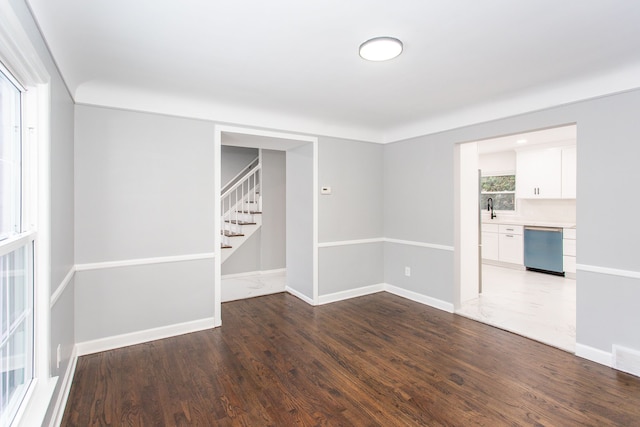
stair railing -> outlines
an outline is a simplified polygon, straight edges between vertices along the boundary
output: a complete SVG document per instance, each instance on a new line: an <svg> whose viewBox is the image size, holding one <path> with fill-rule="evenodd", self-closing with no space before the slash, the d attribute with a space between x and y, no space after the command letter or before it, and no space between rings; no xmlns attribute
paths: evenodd
<svg viewBox="0 0 640 427"><path fill-rule="evenodd" d="M247 172L236 180L237 182L224 191L221 197L221 206L223 230L233 232L237 231L245 215L251 215L251 211L259 211L260 207L260 197L259 193L260 189L261 168L262 164L258 162ZM245 208L245 202L254 202L256 209ZM228 240L223 235L223 242L226 244Z"/></svg>
<svg viewBox="0 0 640 427"><path fill-rule="evenodd" d="M261 163L260 155L255 157L252 161L237 174L224 185L221 191L222 195L223 194L228 191L231 187L237 183L242 180L245 175L259 164Z"/></svg>

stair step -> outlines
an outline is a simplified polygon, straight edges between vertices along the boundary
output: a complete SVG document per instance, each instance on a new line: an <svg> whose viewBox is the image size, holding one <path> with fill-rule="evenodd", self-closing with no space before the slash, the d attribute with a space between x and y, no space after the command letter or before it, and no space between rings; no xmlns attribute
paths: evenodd
<svg viewBox="0 0 640 427"><path fill-rule="evenodd" d="M221 235L222 234L227 237L241 237L245 235L241 233L235 233L228 230L224 230L226 231L221 231Z"/></svg>
<svg viewBox="0 0 640 427"><path fill-rule="evenodd" d="M233 220L225 220L226 223L229 223L239 225L256 225L256 223L255 222L251 222L238 220L239 221Z"/></svg>
<svg viewBox="0 0 640 427"><path fill-rule="evenodd" d="M222 244L221 243L221 248L224 249L231 249L232 247L233 246Z"/></svg>
<svg viewBox="0 0 640 427"><path fill-rule="evenodd" d="M241 210L236 212L239 212L237 213L250 214L262 214L262 212L260 211L253 211Z"/></svg>

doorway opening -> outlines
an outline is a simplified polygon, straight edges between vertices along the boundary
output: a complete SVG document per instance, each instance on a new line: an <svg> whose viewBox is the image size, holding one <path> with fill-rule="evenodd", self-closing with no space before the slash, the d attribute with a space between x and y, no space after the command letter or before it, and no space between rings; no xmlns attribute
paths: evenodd
<svg viewBox="0 0 640 427"><path fill-rule="evenodd" d="M280 246L280 252L284 246L285 258L272 260L274 265L283 265L286 270L285 290L312 304L317 300L317 195L315 190L317 186L317 137L221 125L216 127L214 138L216 156L214 165L216 172L214 225L216 232L214 244L216 256L214 278L215 310L214 317L216 326L221 325L222 282L223 240L225 229L224 225L231 219L221 217L231 208L234 212L255 209L242 207L238 200L231 206L222 207L222 186L228 183L222 181L222 147L246 148L259 150L261 161L269 157L269 173L275 176L268 180L286 188L272 188L269 192L281 201L272 207L277 211L271 213L271 227L268 231L276 234L265 240ZM247 187L252 189L252 197L241 196L240 200L243 206L245 201L256 201L256 183L263 184L254 178L254 182ZM287 219L283 222L278 220L280 215ZM264 248L265 254L269 254L268 248ZM238 217L232 220L239 223ZM284 167L285 171L276 169Z"/></svg>
<svg viewBox="0 0 640 427"><path fill-rule="evenodd" d="M458 162L457 177L458 248L456 313L539 341L575 353L576 309L576 157L577 149L576 124L563 126L459 144L456 148ZM540 246L536 241L539 235L549 236L549 246ZM543 264L537 265L536 257L543 258Z"/></svg>

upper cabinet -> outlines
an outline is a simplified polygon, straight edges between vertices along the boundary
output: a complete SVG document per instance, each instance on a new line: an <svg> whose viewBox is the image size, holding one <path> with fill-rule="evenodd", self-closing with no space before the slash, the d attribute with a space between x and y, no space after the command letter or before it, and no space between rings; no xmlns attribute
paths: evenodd
<svg viewBox="0 0 640 427"><path fill-rule="evenodd" d="M516 158L516 197L530 199L549 199L576 198L576 192L575 188L576 154L575 146L568 146L518 151Z"/></svg>
<svg viewBox="0 0 640 427"><path fill-rule="evenodd" d="M576 146L562 147L562 198L567 199L576 199L576 179L577 163Z"/></svg>

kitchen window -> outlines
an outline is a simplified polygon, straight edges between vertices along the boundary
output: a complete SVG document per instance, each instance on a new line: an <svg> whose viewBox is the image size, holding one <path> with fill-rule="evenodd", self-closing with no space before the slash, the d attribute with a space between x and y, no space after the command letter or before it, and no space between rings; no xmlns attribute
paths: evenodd
<svg viewBox="0 0 640 427"><path fill-rule="evenodd" d="M514 174L508 174L504 175L494 175L482 176L480 182L481 189L480 200L480 209L487 209L489 197L493 199L494 210L499 211L515 212L515 198L516 178Z"/></svg>

